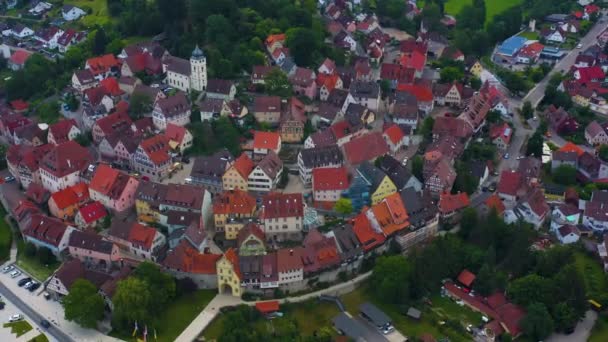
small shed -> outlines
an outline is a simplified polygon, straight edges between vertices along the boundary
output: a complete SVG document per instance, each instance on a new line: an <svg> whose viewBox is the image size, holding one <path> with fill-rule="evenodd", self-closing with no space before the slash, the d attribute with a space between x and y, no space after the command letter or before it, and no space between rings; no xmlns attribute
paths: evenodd
<svg viewBox="0 0 608 342"><path fill-rule="evenodd" d="M278 311L279 309L279 301L268 301L264 302L257 302L255 305L256 308L261 314L266 315L271 314Z"/></svg>
<svg viewBox="0 0 608 342"><path fill-rule="evenodd" d="M468 288L470 288L476 277L473 273L466 269L465 269L457 276L457 281Z"/></svg>
<svg viewBox="0 0 608 342"><path fill-rule="evenodd" d="M411 318L418 320L421 318L421 311L413 307L410 307L407 312L407 316L408 316Z"/></svg>

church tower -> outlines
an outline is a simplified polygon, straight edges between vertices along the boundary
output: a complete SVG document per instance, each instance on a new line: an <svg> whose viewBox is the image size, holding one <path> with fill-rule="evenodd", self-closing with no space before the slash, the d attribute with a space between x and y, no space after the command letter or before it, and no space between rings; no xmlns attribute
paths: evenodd
<svg viewBox="0 0 608 342"><path fill-rule="evenodd" d="M202 50L197 45L193 51L190 60L191 71L190 80L190 84L191 88L197 91L202 92L206 90L207 84L207 77L206 58Z"/></svg>

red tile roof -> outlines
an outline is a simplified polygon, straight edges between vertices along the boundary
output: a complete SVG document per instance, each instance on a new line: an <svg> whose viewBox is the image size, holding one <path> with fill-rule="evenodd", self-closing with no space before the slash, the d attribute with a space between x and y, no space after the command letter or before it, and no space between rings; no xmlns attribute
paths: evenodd
<svg viewBox="0 0 608 342"><path fill-rule="evenodd" d="M256 131L254 134L253 149L265 149L276 150L280 148L280 134L276 132L272 132Z"/></svg>
<svg viewBox="0 0 608 342"><path fill-rule="evenodd" d="M403 67L416 69L419 72L423 70L426 63L426 55L417 51L412 52L403 54L400 59L399 62Z"/></svg>
<svg viewBox="0 0 608 342"><path fill-rule="evenodd" d="M303 257L302 257L305 273L312 273L317 272L323 269L330 268L339 265L340 261L340 256L338 252L336 241L333 237L328 237L323 235L316 229L312 229L303 241L304 251Z"/></svg>
<svg viewBox="0 0 608 342"><path fill-rule="evenodd" d="M440 194L440 197L438 205L439 211L443 214L447 214L468 207L470 204L469 197L466 192L460 192L462 193L454 194L444 193Z"/></svg>
<svg viewBox="0 0 608 342"><path fill-rule="evenodd" d="M91 58L86 61L86 65L91 71L95 75L97 75L108 72L112 67L120 67L120 61L112 54L107 54L105 55Z"/></svg>
<svg viewBox="0 0 608 342"><path fill-rule="evenodd" d="M159 165L164 163L171 160L171 158L168 152L170 148L168 143L168 139L163 135L156 135L140 142L141 148L145 151L149 158L154 164Z"/></svg>
<svg viewBox="0 0 608 342"><path fill-rule="evenodd" d="M497 194L492 194L485 202L488 208L493 209L495 209L498 215L502 215L506 209L505 206L500 198Z"/></svg>
<svg viewBox="0 0 608 342"><path fill-rule="evenodd" d="M379 203L375 205L370 209L383 232L387 237L399 231L406 229L410 225L409 221L409 216L399 193L395 193L386 197Z"/></svg>
<svg viewBox="0 0 608 342"><path fill-rule="evenodd" d="M119 175L120 171L114 169L106 164L99 164L95 171L95 172L89 186L90 189L105 195L111 188L113 184Z"/></svg>
<svg viewBox="0 0 608 342"><path fill-rule="evenodd" d="M283 44L285 43L286 39L286 35L284 34L272 34L274 35L269 35L266 39L266 45L269 46L275 43L275 42L279 42Z"/></svg>
<svg viewBox="0 0 608 342"><path fill-rule="evenodd" d="M334 89L340 79L339 75L334 73L335 74L330 74L320 73L316 79L317 85L320 89L324 85L328 91L330 91Z"/></svg>
<svg viewBox="0 0 608 342"><path fill-rule="evenodd" d="M113 77L109 77L100 81L100 86L104 88L107 94L111 95L112 96L119 96L125 93L121 90L118 83L117 79Z"/></svg>
<svg viewBox="0 0 608 342"><path fill-rule="evenodd" d="M180 126L170 123L168 123L166 127L165 134L165 135L169 140L170 141L174 141L181 144L186 134L187 130L185 127Z"/></svg>
<svg viewBox="0 0 608 342"><path fill-rule="evenodd" d="M276 300L274 301L259 302L255 303L256 310L257 309L261 314L267 314L278 311L279 309L279 301Z"/></svg>
<svg viewBox="0 0 608 342"><path fill-rule="evenodd" d="M493 126L490 129L489 135L492 140L493 140L500 137L506 144L509 144L513 131L507 123L504 123L501 125L498 124Z"/></svg>
<svg viewBox="0 0 608 342"><path fill-rule="evenodd" d="M106 136L116 131L119 131L129 129L133 123L127 113L128 112L118 111L114 113L100 119L96 121L95 125L101 129Z"/></svg>
<svg viewBox="0 0 608 342"><path fill-rule="evenodd" d="M70 187L56 192L51 195L51 199L60 210L76 205L80 202L75 192Z"/></svg>
<svg viewBox="0 0 608 342"><path fill-rule="evenodd" d="M303 198L301 193L286 194L278 193L272 193L265 195L262 199L262 206L263 204L261 219L267 219L293 217L303 217L304 213L304 207Z"/></svg>
<svg viewBox="0 0 608 342"><path fill-rule="evenodd" d="M93 159L88 149L85 148L73 141L69 141L55 146L54 146L50 152L43 158L40 164L40 167L57 177L62 177L72 173L84 170L91 163Z"/></svg>
<svg viewBox="0 0 608 342"><path fill-rule="evenodd" d="M23 232L24 235L49 244L53 246L58 247L66 231L67 227L65 223L58 219L39 214L34 214L31 219L30 224Z"/></svg>
<svg viewBox="0 0 608 342"><path fill-rule="evenodd" d="M89 223L95 222L107 216L107 212L104 206L98 201L94 201L80 208L79 211L80 216L81 216L86 224L91 224Z"/></svg>
<svg viewBox="0 0 608 342"><path fill-rule="evenodd" d="M238 173L245 179L247 179L249 175L254 168L255 166L253 162L246 153L242 153L235 161L233 165L233 166Z"/></svg>
<svg viewBox="0 0 608 342"><path fill-rule="evenodd" d="M174 249L169 251L162 263L163 266L168 268L177 270L182 272L198 274L206 274L213 275L217 274L216 267L216 263L222 256L218 254L204 254L200 253L195 249L190 246L186 240L181 240L179 244Z"/></svg>
<svg viewBox="0 0 608 342"><path fill-rule="evenodd" d="M583 154L584 154L584 150L582 148L575 144L571 142L567 142L557 151L564 152L576 152L579 157Z"/></svg>
<svg viewBox="0 0 608 342"><path fill-rule="evenodd" d="M53 137L56 143L60 144L68 141L69 139L68 135L72 127L77 127L77 122L73 119L66 119L58 122L49 126L49 132Z"/></svg>
<svg viewBox="0 0 608 342"><path fill-rule="evenodd" d="M374 229L371 224L365 213L361 213L353 219L353 230L363 248L366 252L373 249L378 246L382 245L386 239L382 233L375 230Z"/></svg>
<svg viewBox="0 0 608 342"><path fill-rule="evenodd" d="M132 244L137 246L141 246L145 249L149 250L152 246L155 237L157 232L155 228L149 227L143 225L138 223L134 223L131 227L127 240Z"/></svg>
<svg viewBox="0 0 608 342"><path fill-rule="evenodd" d="M384 136L385 134L393 144L396 145L400 142L401 142L404 137L404 134L397 124L393 124L387 128L384 132Z"/></svg>
<svg viewBox="0 0 608 342"><path fill-rule="evenodd" d="M16 99L18 100L11 101L10 104L12 108L16 111L24 111L28 109L29 108L29 104L23 100L21 99Z"/></svg>
<svg viewBox="0 0 608 342"><path fill-rule="evenodd" d="M246 192L236 189L234 190L226 191L219 194L214 197L213 210L213 214L219 214L250 215L256 209L256 198Z"/></svg>
<svg viewBox="0 0 608 342"><path fill-rule="evenodd" d="M519 172L510 170L504 170L501 174L497 189L497 194L504 194L514 196L516 196L518 191L522 185L523 180L521 175Z"/></svg>
<svg viewBox="0 0 608 342"><path fill-rule="evenodd" d="M323 191L340 190L344 190L348 189L349 184L348 177L348 170L344 167L340 167L336 168L317 168L313 169L313 191Z"/></svg>
<svg viewBox="0 0 608 342"><path fill-rule="evenodd" d="M389 148L380 132L374 132L354 139L350 141L343 146L345 155L350 163L350 164L355 165L359 164L363 162L372 160L384 155L389 152Z"/></svg>
<svg viewBox="0 0 608 342"><path fill-rule="evenodd" d="M464 269L458 276L457 281L458 279L458 282L465 286L470 288L472 284L476 277L474 274L466 269Z"/></svg>
<svg viewBox="0 0 608 342"><path fill-rule="evenodd" d="M519 55L522 55L531 58L536 58L541 55L540 54L543 49L544 49L544 45L538 42L534 42L525 46L520 50Z"/></svg>
<svg viewBox="0 0 608 342"><path fill-rule="evenodd" d="M407 92L411 94L416 97L417 101L422 102L429 102L433 101L434 97L431 88L423 85L411 84L399 84L397 87L397 91L402 91Z"/></svg>
<svg viewBox="0 0 608 342"><path fill-rule="evenodd" d="M278 272L290 272L294 270L298 270L303 268L302 257L304 251L302 247L297 247L293 248L282 248L277 251L277 268Z"/></svg>
<svg viewBox="0 0 608 342"><path fill-rule="evenodd" d="M10 60L11 63L17 65L24 65L27 60L31 55L31 53L24 50L17 50L11 55Z"/></svg>

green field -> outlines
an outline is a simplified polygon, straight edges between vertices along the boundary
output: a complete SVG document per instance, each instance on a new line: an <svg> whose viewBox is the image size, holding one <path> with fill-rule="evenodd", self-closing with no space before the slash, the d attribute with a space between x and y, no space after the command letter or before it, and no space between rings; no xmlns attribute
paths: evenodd
<svg viewBox="0 0 608 342"><path fill-rule="evenodd" d="M170 342L175 340L182 332L203 310L207 305L215 296L218 291L210 290L199 290L191 294L184 295L175 299L172 303L163 309L160 309L156 314L160 325L155 327L148 326L148 339L151 341L165 341ZM136 341L136 338L130 335L123 335L112 332L110 335L126 341ZM154 333L154 329L156 329L157 335L157 339L153 339ZM141 339L141 335L136 337Z"/></svg>
<svg viewBox="0 0 608 342"><path fill-rule="evenodd" d="M608 341L608 317L604 314L600 314L594 326L589 339L589 342L603 342Z"/></svg>
<svg viewBox="0 0 608 342"><path fill-rule="evenodd" d="M11 328L11 332L12 334L16 334L16 337L19 337L33 329L32 328L32 326L26 321L24 319L20 321L10 323L6 323L2 326L5 328Z"/></svg>
<svg viewBox="0 0 608 342"><path fill-rule="evenodd" d="M9 259L10 255L10 251L12 240L12 232L10 227L4 219L6 215L5 209L0 204L0 263L5 261Z"/></svg>
<svg viewBox="0 0 608 342"><path fill-rule="evenodd" d="M22 252L24 249L25 243L22 239L18 239L17 242L18 251L16 264L23 270L40 282L44 281L51 276L56 269L61 265L57 260L55 263L48 265L44 265L40 263L36 256L31 257L26 255Z"/></svg>
<svg viewBox="0 0 608 342"><path fill-rule="evenodd" d="M608 291L608 281L607 277L599 263L590 257L582 253L575 253L575 263L579 273L583 275L586 290L586 294L589 299L593 299L597 296L604 294Z"/></svg>
<svg viewBox="0 0 608 342"><path fill-rule="evenodd" d="M79 7L87 12L87 8L91 8L91 14L88 14L84 17L78 20L81 24L87 27L102 26L110 23L112 19L110 18L107 6L107 0L66 0L62 3L73 5Z"/></svg>
<svg viewBox="0 0 608 342"><path fill-rule="evenodd" d="M41 334L37 336L28 341L29 342L47 342L49 341L46 335L42 334Z"/></svg>
<svg viewBox="0 0 608 342"><path fill-rule="evenodd" d="M519 4L523 3L523 0L486 0L486 23L492 18L496 15L501 13L507 9ZM457 15L464 6L472 3L472 0L448 0L445 5L445 12L452 15Z"/></svg>

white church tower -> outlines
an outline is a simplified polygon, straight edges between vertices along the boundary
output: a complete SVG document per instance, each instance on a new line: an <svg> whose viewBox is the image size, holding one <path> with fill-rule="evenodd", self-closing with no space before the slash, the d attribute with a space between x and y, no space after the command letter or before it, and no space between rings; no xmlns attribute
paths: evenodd
<svg viewBox="0 0 608 342"><path fill-rule="evenodd" d="M197 91L202 92L206 90L207 84L207 79L206 58L202 50L197 45L193 51L190 59L191 73L190 78L191 88Z"/></svg>

